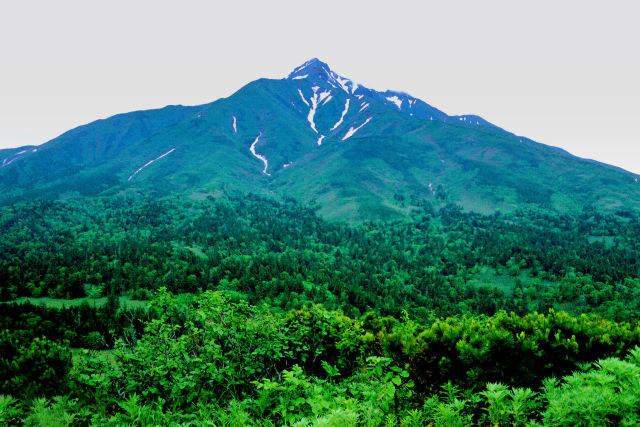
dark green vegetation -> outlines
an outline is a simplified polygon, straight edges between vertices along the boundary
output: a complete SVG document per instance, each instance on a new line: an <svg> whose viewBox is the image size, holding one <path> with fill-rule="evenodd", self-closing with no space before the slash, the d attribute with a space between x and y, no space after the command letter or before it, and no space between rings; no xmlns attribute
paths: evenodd
<svg viewBox="0 0 640 427"><path fill-rule="evenodd" d="M0 416L37 424L54 422L134 424L199 423L212 419L218 424L357 424L452 425L537 422L574 424L588 413L596 424L633 422L640 378L635 360L622 361L640 341L637 239L640 217L629 210L606 216L589 209L579 215L563 216L530 209L488 216L464 212L454 205L435 206L423 200L408 222L368 222L358 226L330 223L292 200L281 203L256 195L228 194L224 197L152 199L129 197L21 203L0 209L2 279L1 393L12 395L1 402ZM151 302L145 307L117 300L117 294ZM594 392L608 397L608 405L592 408ZM28 296L31 303L10 302Z"/></svg>
<svg viewBox="0 0 640 427"><path fill-rule="evenodd" d="M469 313L492 314L501 309L523 314L553 307L574 313L598 313L613 320L637 320L640 297L638 286L640 220L638 214L627 212L605 216L590 210L576 216L557 216L534 210L487 216L464 212L452 204L436 209L426 200L412 214L412 222L371 222L355 227L327 222L294 201L280 203L255 195L228 195L223 198L192 199L179 197L157 200L126 197L60 202L32 202L0 208L0 226L4 237L0 244L0 297L6 302L21 297L79 298L127 294L134 299L148 299L153 291L163 286L176 293L196 293L210 289L230 292L255 304L262 302L287 311L314 302L356 317L373 310L383 315L399 316L405 311L417 320L428 321L435 317Z"/></svg>
<svg viewBox="0 0 640 427"><path fill-rule="evenodd" d="M517 137L475 116L452 117L404 93L372 91L341 78L316 59L295 70L287 79L254 81L229 98L199 107L174 107L120 115L77 128L42 146L0 151L0 425L354 425L637 425L640 421L640 188L635 175Z"/></svg>

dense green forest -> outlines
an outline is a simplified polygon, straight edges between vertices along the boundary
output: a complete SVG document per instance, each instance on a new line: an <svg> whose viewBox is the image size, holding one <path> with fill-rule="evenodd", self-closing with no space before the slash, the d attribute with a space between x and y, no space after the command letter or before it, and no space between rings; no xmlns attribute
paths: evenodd
<svg viewBox="0 0 640 427"><path fill-rule="evenodd" d="M293 200L275 200L249 194L197 197L148 198L133 194L117 197L59 201L36 201L0 207L0 323L0 424L53 425L123 424L144 425L531 425L600 425L637 424L640 404L640 241L640 215L626 209L607 216L586 208L577 216L532 209L488 215L466 212L451 204L412 200L411 220L350 225L326 221Z"/></svg>
<svg viewBox="0 0 640 427"><path fill-rule="evenodd" d="M529 211L487 216L464 212L452 204L436 208L428 202L413 202L422 206L413 212L413 222L368 223L353 227L324 221L291 199L282 203L252 195L235 195L222 199L195 200L183 198L156 200L126 198L55 202L34 202L0 208L0 228L4 233L0 246L0 298L6 302L22 297L77 298L127 294L136 299L149 299L153 291L163 286L175 293L193 293L209 290L222 290L244 296L251 303L264 303L287 311L314 302L356 317L370 311L398 317L405 309L411 316L423 321L436 317L467 313L492 314L501 309L522 314L535 310L543 312L554 306L574 313L597 313L614 320L636 320L640 301L637 278L640 264L640 220L637 214L625 211L608 217L589 210L576 217Z"/></svg>

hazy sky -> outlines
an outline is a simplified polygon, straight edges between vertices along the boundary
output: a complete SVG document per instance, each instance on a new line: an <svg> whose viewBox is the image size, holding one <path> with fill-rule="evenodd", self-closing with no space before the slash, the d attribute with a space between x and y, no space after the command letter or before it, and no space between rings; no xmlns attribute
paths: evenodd
<svg viewBox="0 0 640 427"><path fill-rule="evenodd" d="M0 6L0 148L42 143L73 127L122 112L159 107L169 104L197 105L228 96L257 77L281 78L310 57L318 57L340 74L377 90L392 89L405 91L450 114L477 114L508 130L546 144L562 147L574 154L613 164L640 174L640 6L638 1L442 1L273 1L67 1L3 1Z"/></svg>

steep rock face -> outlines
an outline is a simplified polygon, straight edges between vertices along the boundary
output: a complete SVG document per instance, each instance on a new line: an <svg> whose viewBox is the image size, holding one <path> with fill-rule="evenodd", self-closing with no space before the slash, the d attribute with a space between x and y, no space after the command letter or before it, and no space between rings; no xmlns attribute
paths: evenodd
<svg viewBox="0 0 640 427"><path fill-rule="evenodd" d="M408 215L412 205L422 199L460 204L466 208L486 212L510 210L527 204L560 211L579 210L588 205L601 209L637 208L640 203L640 190L635 175L595 162L579 159L559 149L546 146L509 133L476 116L451 116L403 92L371 90L337 74L321 61L313 59L294 69L286 79L260 79L248 84L228 98L197 107L170 106L163 109L123 114L76 128L41 146L0 151L0 204L37 197L44 198L74 197L132 191L152 191L160 195L170 193L208 193L229 190L251 191L276 196L291 196L318 207L325 218L352 220L398 218Z"/></svg>

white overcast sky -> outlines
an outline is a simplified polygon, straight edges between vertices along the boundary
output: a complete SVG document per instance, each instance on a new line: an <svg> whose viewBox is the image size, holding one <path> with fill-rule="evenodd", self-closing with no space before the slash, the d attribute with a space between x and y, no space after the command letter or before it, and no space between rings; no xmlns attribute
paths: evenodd
<svg viewBox="0 0 640 427"><path fill-rule="evenodd" d="M514 133L640 174L640 6L638 1L528 1L377 1L327 0L305 1L80 1L1 1L0 8L0 148L43 143L70 128L119 113L173 104L194 105L229 96L245 84L260 77L281 78L310 57L319 57L338 73L376 90L393 89L407 92L450 114L476 114Z"/></svg>

